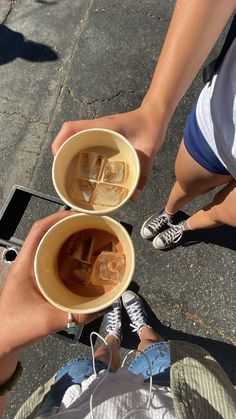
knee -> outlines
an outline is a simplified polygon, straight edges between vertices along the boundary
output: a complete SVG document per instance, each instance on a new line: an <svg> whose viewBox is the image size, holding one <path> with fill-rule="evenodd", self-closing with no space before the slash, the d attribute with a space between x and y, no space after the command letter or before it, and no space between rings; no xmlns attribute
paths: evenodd
<svg viewBox="0 0 236 419"><path fill-rule="evenodd" d="M233 212L232 212L230 208L225 208L225 206L223 205L213 205L210 210L210 214L209 214L212 220L216 223L226 224L232 226L232 227L236 227L236 214Z"/></svg>
<svg viewBox="0 0 236 419"><path fill-rule="evenodd" d="M221 216L217 210L217 207L215 206L209 208L209 216L212 222L213 221L215 224L224 223L224 221L222 221Z"/></svg>

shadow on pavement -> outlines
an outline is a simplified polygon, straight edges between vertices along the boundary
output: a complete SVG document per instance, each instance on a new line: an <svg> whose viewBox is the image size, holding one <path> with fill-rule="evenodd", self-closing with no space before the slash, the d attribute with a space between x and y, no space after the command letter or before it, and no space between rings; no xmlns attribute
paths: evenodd
<svg viewBox="0 0 236 419"><path fill-rule="evenodd" d="M87 346L90 346L90 333L94 331L101 334L104 338L105 334L104 323L102 326L104 316L101 316L97 318L97 319L90 323L85 326L84 325L84 329L80 338L80 343L81 343ZM130 325L129 327L130 321L123 307L122 312L122 317L123 321L122 326L122 330L123 336L127 336L130 335ZM129 288L137 294L139 290L139 286L136 282L132 281ZM133 346L134 345L139 342L138 338L136 333L132 333L133 342ZM97 340L95 337L93 340L94 344L95 344ZM122 346L124 346L122 342Z"/></svg>
<svg viewBox="0 0 236 419"><path fill-rule="evenodd" d="M180 330L171 329L171 325L166 325L160 322L151 308L143 297L139 295L145 307L148 317L148 324L165 340L182 340L193 343L196 345L200 346L206 350L218 361L233 384L236 385L236 346L228 344L228 343L186 333L185 333ZM122 316L122 327L123 337L121 347L127 349L136 349L140 341L137 334L131 332L130 324L130 320L126 312L123 307ZM93 322L85 326L80 342L88 346L90 346L89 334L93 331L100 332L104 337L104 333L100 329L102 325L103 317L100 317ZM129 288L131 290L138 294L139 290L139 286L136 282L132 281ZM96 339L95 338L94 343L95 345Z"/></svg>
<svg viewBox="0 0 236 419"><path fill-rule="evenodd" d="M167 326L160 322L153 311L144 298L141 295L140 297L145 306L146 311L148 315L149 323L156 332L166 340L181 340L190 342L204 348L206 350L217 360L224 370L230 379L234 386L236 384L236 347L233 345L224 342L211 339L186 333L179 330L172 329L170 324ZM135 349L139 341L139 339L135 336L133 337L129 329L129 333L124 333L124 338L122 342L122 347ZM129 319L128 322L129 325Z"/></svg>
<svg viewBox="0 0 236 419"><path fill-rule="evenodd" d="M171 328L171 325L166 325L160 322L151 308L143 297L139 296L143 302L148 316L149 325L165 340L181 340L190 342L204 348L206 350L215 358L222 367L234 385L236 385L236 346L224 342L190 334ZM122 327L123 337L121 347L127 349L136 349L140 341L136 333L131 333L130 323L130 319L123 308L122 317ZM100 332L103 337L106 331L102 332L100 329L104 318L100 317L98 319L88 325L85 326L80 342L88 346L90 346L89 336L92 331ZM129 288L138 294L139 286L134 281ZM94 343L95 345L96 339L95 338Z"/></svg>
<svg viewBox="0 0 236 419"><path fill-rule="evenodd" d="M28 61L37 62L53 61L58 59L58 54L50 47L46 45L38 43L28 40L20 33L14 31L3 25L0 25L0 65L6 64L14 60L19 57Z"/></svg>

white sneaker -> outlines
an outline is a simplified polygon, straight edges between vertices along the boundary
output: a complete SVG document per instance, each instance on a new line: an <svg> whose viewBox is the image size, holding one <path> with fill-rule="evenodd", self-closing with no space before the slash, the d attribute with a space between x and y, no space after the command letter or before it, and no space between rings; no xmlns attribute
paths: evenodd
<svg viewBox="0 0 236 419"><path fill-rule="evenodd" d="M123 293L122 298L123 305L131 321L131 322L130 326L133 328L133 332L137 332L139 334L140 331L144 326L151 327L147 325L147 314L141 300L134 292L130 291L127 291Z"/></svg>
<svg viewBox="0 0 236 419"><path fill-rule="evenodd" d="M112 310L106 314L104 318L106 323L106 332L110 335L115 335L121 342L122 336L122 332L121 334L122 326L122 306L121 299L117 299L112 305Z"/></svg>
<svg viewBox="0 0 236 419"><path fill-rule="evenodd" d="M167 215L164 211L164 210L160 212L162 213L155 214L150 217L146 220L142 226L140 231L141 237L145 239L149 239L155 236L165 229L166 227L171 225L171 223L172 217Z"/></svg>
<svg viewBox="0 0 236 419"><path fill-rule="evenodd" d="M183 222L181 222L176 225L172 225L172 226L156 236L153 241L153 246L157 249L162 250L170 247L178 242L182 237L185 230L184 229Z"/></svg>

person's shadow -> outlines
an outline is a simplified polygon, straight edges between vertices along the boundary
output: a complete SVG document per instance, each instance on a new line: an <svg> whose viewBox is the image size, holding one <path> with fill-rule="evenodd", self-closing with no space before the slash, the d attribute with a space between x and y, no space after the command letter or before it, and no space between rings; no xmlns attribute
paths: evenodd
<svg viewBox="0 0 236 419"><path fill-rule="evenodd" d="M187 341L202 347L210 353L218 362L222 367L234 385L236 385L236 346L224 342L211 339L182 332L182 331L171 328L171 325L166 325L160 322L151 308L143 297L139 296L143 302L147 313L149 325L165 340L178 340ZM136 333L132 333L130 327L130 320L125 310L123 308L122 315L122 329L123 337L121 347L129 350L136 349L139 343L139 339ZM103 317L100 318L85 326L83 333L81 336L80 342L90 347L90 342L89 337L91 332L94 331L98 332L103 336L105 336L105 330L101 329ZM133 281L131 284L129 289L133 290L137 295L138 293L139 287L137 283ZM95 343L97 339L95 337L94 342Z"/></svg>
<svg viewBox="0 0 236 419"><path fill-rule="evenodd" d="M204 348L206 350L215 358L222 367L230 379L234 386L236 383L236 347L233 345L224 342L190 334L171 328L171 325L166 325L160 322L151 308L143 297L139 296L143 302L147 313L150 326L165 340L180 340L189 342L197 345ZM136 334L130 333L130 329L126 332L124 329L124 338L122 342L122 347L134 349L136 348L139 341ZM129 319L124 318L123 325L129 325Z"/></svg>
<svg viewBox="0 0 236 419"><path fill-rule="evenodd" d="M0 25L0 65L6 64L14 60L19 57L28 61L37 62L53 61L58 59L58 54L50 47L46 45L31 41L25 38L21 33L13 31L4 25Z"/></svg>

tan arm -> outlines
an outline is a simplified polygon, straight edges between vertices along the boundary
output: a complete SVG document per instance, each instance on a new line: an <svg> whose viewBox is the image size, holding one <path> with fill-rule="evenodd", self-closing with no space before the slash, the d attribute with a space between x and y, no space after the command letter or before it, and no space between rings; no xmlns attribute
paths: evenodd
<svg viewBox="0 0 236 419"><path fill-rule="evenodd" d="M16 351L10 355L6 356L2 359L1 354L0 352L0 387L7 382L14 373L17 364L18 358L18 352ZM0 396L0 418L3 418L4 411L10 394L10 392L6 392L4 396Z"/></svg>
<svg viewBox="0 0 236 419"><path fill-rule="evenodd" d="M156 153L164 141L168 124L179 102L190 85L215 44L219 36L236 7L236 0L177 0L176 5L165 41L150 86L140 107L132 111L91 120L69 121L64 123L52 145L52 151L54 155L65 140L77 132L88 128L107 128L119 132L131 141L138 153L141 166L141 176L135 196L136 201L148 179Z"/></svg>
<svg viewBox="0 0 236 419"><path fill-rule="evenodd" d="M143 101L143 105L148 108L154 113L158 111L169 121L179 102L192 82L207 57L215 44L224 27L236 8L236 0L177 0L173 15L165 41L155 71L150 87Z"/></svg>

